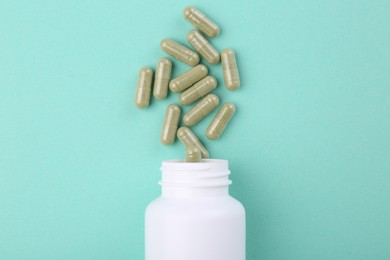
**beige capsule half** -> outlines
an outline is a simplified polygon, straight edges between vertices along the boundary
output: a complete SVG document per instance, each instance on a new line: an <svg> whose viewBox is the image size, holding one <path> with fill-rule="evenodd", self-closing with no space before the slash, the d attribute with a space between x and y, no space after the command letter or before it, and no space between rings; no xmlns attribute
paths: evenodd
<svg viewBox="0 0 390 260"><path fill-rule="evenodd" d="M156 68L154 84L153 91L153 96L157 99L164 99L167 97L168 93L168 88L169 82L171 77L172 63L169 59L165 58L163 58L158 61Z"/></svg>
<svg viewBox="0 0 390 260"><path fill-rule="evenodd" d="M191 66L194 66L198 64L200 59L198 54L183 45L180 44L170 39L165 39L161 41L160 45L163 51L170 55L176 59L185 63Z"/></svg>
<svg viewBox="0 0 390 260"><path fill-rule="evenodd" d="M206 131L206 135L208 139L214 140L220 137L220 136L226 128L236 111L236 106L232 103L225 103L221 108L210 124Z"/></svg>
<svg viewBox="0 0 390 260"><path fill-rule="evenodd" d="M194 146L191 146L186 149L186 162L200 162L202 158L201 153L198 147Z"/></svg>
<svg viewBox="0 0 390 260"><path fill-rule="evenodd" d="M209 156L209 154L207 150L204 146L199 140L195 134L187 127L180 127L177 132L177 136L182 143L186 146L186 148L193 146L197 147L200 151L202 156L202 158L208 158Z"/></svg>
<svg viewBox="0 0 390 260"><path fill-rule="evenodd" d="M235 54L233 50L228 48L229 49L224 49L221 54L222 67L223 67L224 80L226 88L230 90L234 90L240 87L240 81Z"/></svg>
<svg viewBox="0 0 390 260"><path fill-rule="evenodd" d="M160 140L161 138L161 143L165 145L169 145L173 144L176 138L176 134L179 122L181 111L180 107L176 104L172 104L167 107L164 121L162 126L162 130Z"/></svg>
<svg viewBox="0 0 390 260"><path fill-rule="evenodd" d="M183 13L186 20L187 20L195 26L208 36L210 37L214 37L220 33L220 29L219 26L212 21L204 14L199 10L194 7L186 7Z"/></svg>
<svg viewBox="0 0 390 260"><path fill-rule="evenodd" d="M181 92L188 88L203 78L207 76L208 72L207 66L200 64L181 74L177 77L171 80L169 84L169 88L172 92L177 93Z"/></svg>
<svg viewBox="0 0 390 260"><path fill-rule="evenodd" d="M213 94L210 94L205 97L190 110L183 116L183 122L188 126L192 126L196 124L212 112L219 104L219 99L217 95Z"/></svg>
<svg viewBox="0 0 390 260"><path fill-rule="evenodd" d="M220 56L218 52L203 35L196 30L191 30L187 35L187 40L193 47L207 62L211 64L215 64L219 63L220 59Z"/></svg>
<svg viewBox="0 0 390 260"><path fill-rule="evenodd" d="M181 93L179 97L179 101L182 105L186 106L191 104L200 98L205 96L217 87L217 81L214 77L210 76L208 76L198 82L188 89Z"/></svg>
<svg viewBox="0 0 390 260"><path fill-rule="evenodd" d="M135 103L136 107L141 108L147 107L149 104L152 84L153 72L152 68L148 67L143 67L139 72L139 74L136 91L135 99Z"/></svg>

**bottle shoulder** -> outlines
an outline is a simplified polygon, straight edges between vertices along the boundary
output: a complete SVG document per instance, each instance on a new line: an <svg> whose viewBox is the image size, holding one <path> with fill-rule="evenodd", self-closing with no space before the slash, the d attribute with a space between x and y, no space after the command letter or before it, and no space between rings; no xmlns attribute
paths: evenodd
<svg viewBox="0 0 390 260"><path fill-rule="evenodd" d="M243 204L237 199L231 196L229 196L229 197L231 201L231 203L230 201L231 205L237 208L237 210L240 210L244 212L245 214L245 208Z"/></svg>
<svg viewBox="0 0 390 260"><path fill-rule="evenodd" d="M154 200L147 206L146 211L146 215L151 214L157 214L161 215L168 214L168 215L172 214L187 215L185 214L197 215L208 214L220 215L232 214L245 215L245 209L241 202L234 198L230 196L213 197L203 198L169 198L161 196Z"/></svg>
<svg viewBox="0 0 390 260"><path fill-rule="evenodd" d="M148 212L157 210L159 208L163 207L165 203L164 202L163 197L159 196L161 197L158 197L150 202L146 207L146 208L145 212L148 213Z"/></svg>

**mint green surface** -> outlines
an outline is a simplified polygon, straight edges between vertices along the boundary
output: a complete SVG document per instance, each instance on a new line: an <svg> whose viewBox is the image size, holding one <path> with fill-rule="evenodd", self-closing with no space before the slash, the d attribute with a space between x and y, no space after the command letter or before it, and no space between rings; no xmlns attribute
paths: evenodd
<svg viewBox="0 0 390 260"><path fill-rule="evenodd" d="M221 34L210 41L219 51L227 47L236 50L242 85L238 91L230 92L223 88L221 66L207 66L220 83L216 91L222 102L233 101L237 106L237 113L221 139L213 142L206 139L204 134L211 116L193 128L208 148L212 158L229 159L233 182L231 193L243 203L247 210L248 237L247 244L248 260L377 259L390 259L390 1L196 1L0 1L0 259L124 259L143 260L143 217L145 205L159 194L159 167L163 159L184 158L186 149L179 143L167 148L159 143L161 125L167 104L178 101L176 93L164 101L152 100L149 110L137 110L133 103L138 71L143 66L154 66L164 54L159 47L160 40L169 37L184 43L186 34L193 27L181 16L185 5L194 4L221 26ZM187 65L174 61L173 74L177 75L188 69Z"/></svg>

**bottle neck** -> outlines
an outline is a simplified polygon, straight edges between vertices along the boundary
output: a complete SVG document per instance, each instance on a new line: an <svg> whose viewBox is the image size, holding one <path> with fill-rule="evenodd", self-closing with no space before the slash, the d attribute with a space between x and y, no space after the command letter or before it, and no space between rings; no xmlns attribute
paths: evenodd
<svg viewBox="0 0 390 260"><path fill-rule="evenodd" d="M228 160L205 159L197 163L188 163L182 160L174 160L164 161L161 168L162 176L160 183L162 187L162 197L179 198L193 198L212 197L229 196L229 190L228 186L232 183L229 177Z"/></svg>

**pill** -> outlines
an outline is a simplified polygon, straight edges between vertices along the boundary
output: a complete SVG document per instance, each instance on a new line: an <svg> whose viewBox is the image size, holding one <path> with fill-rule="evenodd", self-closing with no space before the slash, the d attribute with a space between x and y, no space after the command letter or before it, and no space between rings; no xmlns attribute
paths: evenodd
<svg viewBox="0 0 390 260"><path fill-rule="evenodd" d="M201 160L201 153L198 147L194 146L191 146L186 149L186 162L200 162Z"/></svg>
<svg viewBox="0 0 390 260"><path fill-rule="evenodd" d="M217 95L213 94L210 94L205 97L197 104L183 116L183 122L188 126L192 126L196 124L201 120L211 113L219 104L219 99Z"/></svg>
<svg viewBox="0 0 390 260"><path fill-rule="evenodd" d="M153 91L153 96L157 99L164 99L167 97L168 91L168 87L171 75L172 66L172 62L168 59L167 58L163 58L158 61L156 68L154 84Z"/></svg>
<svg viewBox="0 0 390 260"><path fill-rule="evenodd" d="M217 25L207 17L207 16L197 9L193 7L186 7L183 13L186 20L187 20L195 26L208 36L210 37L214 37L220 33L220 29L218 25Z"/></svg>
<svg viewBox="0 0 390 260"><path fill-rule="evenodd" d="M206 135L208 139L214 140L220 137L220 136L223 132L227 126L229 122L233 116L236 110L236 106L232 103L225 103L221 108L208 127L206 131Z"/></svg>
<svg viewBox="0 0 390 260"><path fill-rule="evenodd" d="M224 49L221 54L222 67L223 67L224 80L226 88L230 90L234 90L240 87L240 80L238 71L237 64L234 51L231 49Z"/></svg>
<svg viewBox="0 0 390 260"><path fill-rule="evenodd" d="M172 104L167 107L164 121L162 126L162 130L160 140L161 138L161 143L166 145L170 145L174 143L176 136L176 132L178 127L181 110L179 106L175 104Z"/></svg>
<svg viewBox="0 0 390 260"><path fill-rule="evenodd" d="M199 55L195 52L184 46L170 39L165 39L161 41L161 47L163 51L180 61L181 61L191 66L194 66L198 64L200 59L199 60Z"/></svg>
<svg viewBox="0 0 390 260"><path fill-rule="evenodd" d="M215 64L219 63L220 59L220 56L218 52L203 35L196 30L191 30L187 35L187 40L193 47L207 62L211 64Z"/></svg>
<svg viewBox="0 0 390 260"><path fill-rule="evenodd" d="M201 64L198 65L183 73L178 76L170 81L169 86L170 90L175 93L181 92L188 88L203 78L207 76L208 70L206 66Z"/></svg>
<svg viewBox="0 0 390 260"><path fill-rule="evenodd" d="M151 88L152 84L153 72L152 68L148 67L143 67L139 72L139 74L136 93L135 98L135 105L139 108L143 108L148 106L150 101Z"/></svg>
<svg viewBox="0 0 390 260"><path fill-rule="evenodd" d="M180 103L185 106L191 104L200 98L203 97L216 88L217 84L217 80L213 77L212 76L208 76L196 83L191 87L186 90L182 93L180 94L179 99Z"/></svg>
<svg viewBox="0 0 390 260"><path fill-rule="evenodd" d="M186 148L193 146L197 147L200 150L202 158L207 158L209 157L209 153L208 152L201 142L199 140L195 134L187 127L180 127L177 132L177 136L182 143L186 146Z"/></svg>

